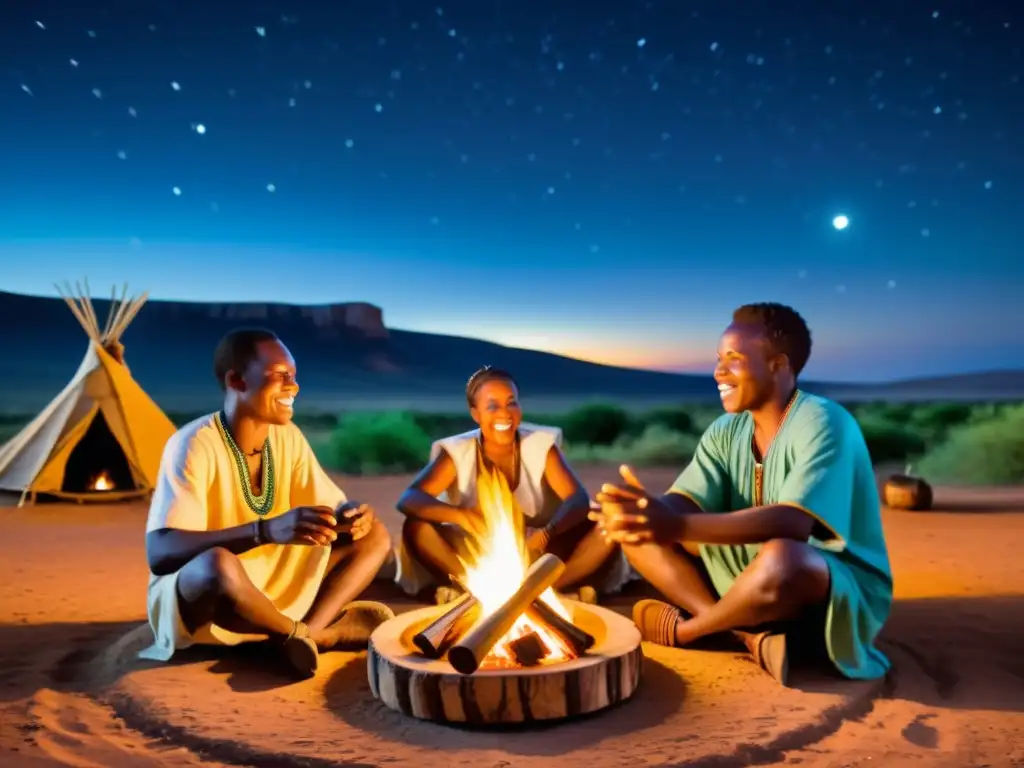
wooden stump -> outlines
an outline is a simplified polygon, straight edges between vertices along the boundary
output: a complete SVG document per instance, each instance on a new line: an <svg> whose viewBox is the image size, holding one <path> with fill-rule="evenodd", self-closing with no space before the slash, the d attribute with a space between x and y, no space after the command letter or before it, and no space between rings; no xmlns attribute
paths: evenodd
<svg viewBox="0 0 1024 768"><path fill-rule="evenodd" d="M905 475L892 475L885 483L883 489L883 496L885 504L890 508L913 511L925 511L931 508L933 501L933 493L930 485L921 478Z"/></svg>
<svg viewBox="0 0 1024 768"><path fill-rule="evenodd" d="M641 680L643 656L639 631L631 621L609 610L565 600L576 624L594 636L596 643L587 655L570 661L516 669L482 669L471 675L459 675L445 659L433 660L421 655L412 643L411 637L445 611L433 606L403 614L379 626L370 639L367 661L371 693L387 706L409 716L444 723L480 725L522 723L557 720L592 713L631 698Z"/></svg>

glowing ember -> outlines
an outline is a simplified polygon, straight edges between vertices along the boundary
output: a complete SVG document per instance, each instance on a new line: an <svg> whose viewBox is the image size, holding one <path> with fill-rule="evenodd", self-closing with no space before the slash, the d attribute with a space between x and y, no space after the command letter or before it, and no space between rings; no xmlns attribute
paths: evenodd
<svg viewBox="0 0 1024 768"><path fill-rule="evenodd" d="M530 564L525 542L525 528L520 515L516 512L513 497L505 478L499 471L492 474L482 472L479 477L477 491L480 508L486 523L486 537L472 542L470 560L460 560L465 570L464 585L477 599L481 606L480 621L497 611L517 590L522 583ZM521 614L511 629L493 648L485 660L485 666L517 666L508 643L534 631L550 652L543 658L545 663L563 661L573 658L573 654L555 634ZM539 598L567 621L572 618L552 588L548 588Z"/></svg>
<svg viewBox="0 0 1024 768"><path fill-rule="evenodd" d="M93 480L91 486L91 490L96 491L104 491L113 490L115 486L109 474L104 470L99 473Z"/></svg>

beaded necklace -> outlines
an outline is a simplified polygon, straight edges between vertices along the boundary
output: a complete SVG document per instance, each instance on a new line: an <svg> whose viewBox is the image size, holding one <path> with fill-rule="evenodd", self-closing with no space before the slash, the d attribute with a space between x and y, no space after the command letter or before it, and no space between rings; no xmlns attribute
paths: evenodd
<svg viewBox="0 0 1024 768"><path fill-rule="evenodd" d="M794 390L793 394L781 415L777 426L776 433L760 461L755 461L754 484L754 502L753 506L758 507L763 505L763 486L764 466L767 461L772 446L799 394L799 390ZM751 450L756 453L756 439L754 434L751 435Z"/></svg>
<svg viewBox="0 0 1024 768"><path fill-rule="evenodd" d="M219 412L214 419L234 459L238 472L238 476L247 506L258 516L265 517L273 507L275 491L275 475L273 458L268 434L261 451L262 487L260 495L253 494L247 459L228 430L226 414Z"/></svg>

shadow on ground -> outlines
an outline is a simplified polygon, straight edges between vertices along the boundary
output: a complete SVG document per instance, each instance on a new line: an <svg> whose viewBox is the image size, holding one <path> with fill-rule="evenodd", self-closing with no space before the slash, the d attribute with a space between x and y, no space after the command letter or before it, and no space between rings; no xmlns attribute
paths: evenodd
<svg viewBox="0 0 1024 768"><path fill-rule="evenodd" d="M1024 711L1024 657L1020 652L1020 629L1024 624L1024 596L917 599L897 601L880 643L893 662L888 695L937 707ZM26 698L42 687L86 690L92 685L110 685L126 673L150 666L135 656L151 639L145 623L105 623L1 624L0 632L0 703ZM208 672L227 675L229 687L242 694L257 694L290 684L289 680L277 672L272 660L272 649L260 644L232 649L195 648L179 654L171 664L182 669L182 674L196 674L189 668L197 662L216 660ZM685 684L657 663L648 658L643 686L632 703L623 707L649 721L677 708L684 699ZM346 714L346 701L369 698L364 659L360 657L339 669L327 683L328 705L341 719L359 718L359 714ZM845 684L833 675L797 668L794 673L794 687L810 692L833 691ZM389 585L374 585L367 596L386 600L400 611L418 607L407 600L399 601ZM121 645L116 664L100 671L93 662L113 645ZM627 727L633 715L626 713L597 727ZM634 594L610 606L627 615ZM372 729L381 727L368 722L360 727ZM722 649L723 656L743 656Z"/></svg>
<svg viewBox="0 0 1024 768"><path fill-rule="evenodd" d="M597 740L627 734L659 724L686 705L686 682L659 662L646 657L642 684L633 698L614 707L577 719L571 722L534 723L518 726L477 728L412 720L373 701L367 681L365 659L357 658L337 670L325 688L326 706L337 717L351 727L387 738L400 734L402 742L416 746L464 750L501 749L513 755L553 756L567 753L592 744ZM525 733L533 733L560 727L558 741L530 739ZM451 731L459 731L457 740L445 734Z"/></svg>

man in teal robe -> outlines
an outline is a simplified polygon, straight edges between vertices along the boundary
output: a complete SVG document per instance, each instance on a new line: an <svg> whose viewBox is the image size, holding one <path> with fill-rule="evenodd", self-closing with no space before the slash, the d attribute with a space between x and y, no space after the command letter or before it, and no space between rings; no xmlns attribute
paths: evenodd
<svg viewBox="0 0 1024 768"><path fill-rule="evenodd" d="M816 647L825 652L837 670L850 679L874 679L885 675L890 663L874 643L892 608L892 581L875 478L866 444L854 418L836 402L798 391L797 378L810 356L811 334L798 312L778 304L757 304L740 307L720 341L715 376L726 412L704 432L693 458L665 496L650 496L628 467L622 467L623 483L603 486L592 514L612 540L619 542L634 569L670 601L643 600L634 607L633 617L647 641L681 647L708 635L730 630L744 642L758 664L785 685L791 647Z"/></svg>

